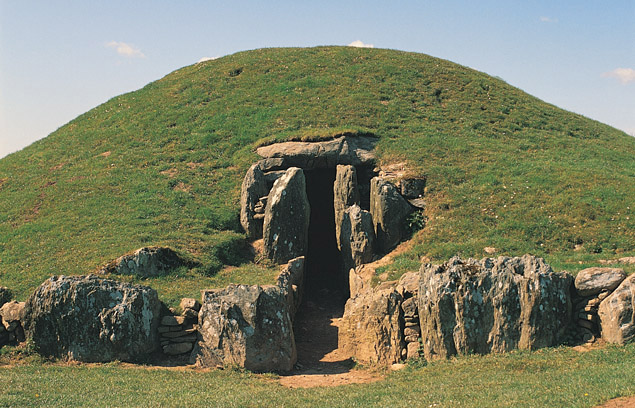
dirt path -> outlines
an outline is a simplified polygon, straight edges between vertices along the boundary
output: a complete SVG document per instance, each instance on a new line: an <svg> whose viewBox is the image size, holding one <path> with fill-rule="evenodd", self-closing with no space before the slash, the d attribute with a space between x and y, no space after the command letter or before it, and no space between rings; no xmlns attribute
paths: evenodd
<svg viewBox="0 0 635 408"><path fill-rule="evenodd" d="M614 399L607 402L606 403L596 407L597 408L635 408L635 395L630 397L626 397Z"/></svg>
<svg viewBox="0 0 635 408"><path fill-rule="evenodd" d="M295 336L298 355L298 362L295 369L289 374L281 375L280 382L283 386L291 388L304 388L326 386L333 386L357 383L366 383L381 380L383 377L377 373L369 370L355 369L351 355L338 348L338 330L343 312L343 302L337 295L322 291L320 298L305 301L296 318Z"/></svg>

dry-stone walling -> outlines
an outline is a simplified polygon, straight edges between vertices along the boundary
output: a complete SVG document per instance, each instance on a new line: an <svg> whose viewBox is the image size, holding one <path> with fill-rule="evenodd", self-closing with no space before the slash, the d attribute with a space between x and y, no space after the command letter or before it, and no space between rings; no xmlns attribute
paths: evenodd
<svg viewBox="0 0 635 408"><path fill-rule="evenodd" d="M180 303L180 307L182 311L181 316L173 315L166 315L161 318L159 329L161 346L165 354L170 355L179 355L191 352L198 337L198 315L201 305L197 300L190 298L183 298Z"/></svg>
<svg viewBox="0 0 635 408"><path fill-rule="evenodd" d="M99 278L93 275L86 276L65 276L51 277L38 287L28 300L25 308L24 327L28 338L32 339L40 354L57 357L65 357L75 360L87 362L102 362L116 360L129 361L140 360L158 348L158 325L161 306L156 291L148 287Z"/></svg>

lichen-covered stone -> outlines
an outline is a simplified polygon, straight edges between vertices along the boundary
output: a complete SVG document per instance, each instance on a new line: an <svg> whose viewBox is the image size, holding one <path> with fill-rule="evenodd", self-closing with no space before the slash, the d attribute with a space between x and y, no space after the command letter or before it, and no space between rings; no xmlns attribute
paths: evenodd
<svg viewBox="0 0 635 408"><path fill-rule="evenodd" d="M458 354L503 352L515 349L535 349L559 344L571 318L570 290L572 278L568 273L554 273L542 258L527 255L515 258L501 257L496 259L488 258L478 261L472 259L464 260L456 257L442 265L422 265L418 309L424 353L426 360Z"/></svg>
<svg viewBox="0 0 635 408"><path fill-rule="evenodd" d="M579 295L583 297L593 296L605 291L611 291L618 287L619 285L626 277L623 269L617 268L607 268L593 267L581 270L576 276L574 281L575 287Z"/></svg>
<svg viewBox="0 0 635 408"><path fill-rule="evenodd" d="M368 363L391 364L400 361L403 345L403 318L400 306L403 299L394 286L384 285L361 293L357 296L347 300L339 331L338 342L340 347L355 357L357 361Z"/></svg>
<svg viewBox="0 0 635 408"><path fill-rule="evenodd" d="M306 183L303 171L298 168L289 168L282 177L276 180L267 200L267 205L265 210L263 239L265 256L277 263L285 263L294 258L305 255L307 249L308 229L310 218L310 208L306 190Z"/></svg>
<svg viewBox="0 0 635 408"><path fill-rule="evenodd" d="M404 238L405 232L405 219L412 211L412 207L399 193L393 184L379 177L376 177L371 180L370 201L370 211L373 220L378 250L383 253L390 251Z"/></svg>
<svg viewBox="0 0 635 408"><path fill-rule="evenodd" d="M303 297L305 276L304 278L305 258L303 257L299 257L289 261L282 269L277 278L277 284L286 300L286 304L288 305L290 318L293 320L297 311L299 308Z"/></svg>
<svg viewBox="0 0 635 408"><path fill-rule="evenodd" d="M265 286L231 285L224 289L205 291L203 295L202 307L199 313L199 332L202 338L193 352L193 356L199 366L210 367L221 365L236 365L254 371L288 371L292 369L297 357L291 318L287 306L285 293L277 286Z"/></svg>
<svg viewBox="0 0 635 408"><path fill-rule="evenodd" d="M186 264L186 262L180 258L176 252L170 248L164 247L144 247L138 249L131 253L122 256L111 262L101 269L100 273L107 273L125 275L134 275L142 277L152 277L165 275L175 268Z"/></svg>
<svg viewBox="0 0 635 408"><path fill-rule="evenodd" d="M52 277L39 286L26 302L24 324L27 335L34 343L38 351L45 356L63 357L86 362L102 362L115 360L132 361L142 359L159 347L157 330L161 306L156 291L152 288L100 278L94 275L68 277L64 276Z"/></svg>
<svg viewBox="0 0 635 408"><path fill-rule="evenodd" d="M338 165L336 168L336 177L333 188L334 192L334 208L337 246L341 249L341 240L340 235L342 222L344 214L348 207L358 204L360 200L359 191L357 184L357 176L355 167L348 165Z"/></svg>
<svg viewBox="0 0 635 408"><path fill-rule="evenodd" d="M253 239L261 238L263 232L262 220L255 220L255 208L261 197L266 196L269 191L266 178L258 163L251 166L248 170L245 176L241 187L240 206L240 221L243 228L249 237Z"/></svg>
<svg viewBox="0 0 635 408"><path fill-rule="evenodd" d="M361 209L358 205L352 205L345 210L343 214L339 231L340 235L340 242L341 254L344 268L347 272L352 268L367 263L372 262L374 254L375 236L372 218L369 212Z"/></svg>
<svg viewBox="0 0 635 408"><path fill-rule="evenodd" d="M609 296L600 303L598 314L600 319L602 338L611 343L624 344L635 341L635 274L625 279Z"/></svg>

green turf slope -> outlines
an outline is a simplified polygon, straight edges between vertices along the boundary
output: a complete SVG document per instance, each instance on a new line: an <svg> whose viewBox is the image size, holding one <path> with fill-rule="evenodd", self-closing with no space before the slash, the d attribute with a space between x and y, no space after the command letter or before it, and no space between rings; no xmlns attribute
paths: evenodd
<svg viewBox="0 0 635 408"><path fill-rule="evenodd" d="M369 132L380 137L377 149L382 164L405 162L413 174L428 174L426 226L413 237L414 246L387 270L395 272L416 268L420 255L442 260L456 254L481 257L485 246L496 247L499 254L518 255L528 252L541 255L557 265L571 268L597 260L635 254L635 139L615 129L545 103L500 80L450 62L424 55L390 50L341 47L253 50L182 68L137 91L118 96L70 122L42 140L0 161L0 285L11 287L21 299L51 274L87 274L117 256L145 245L169 245L198 265L192 270L180 270L172 276L146 281L168 297L195 294L205 285L222 285L231 280L249 283L270 280L276 269L254 264L245 256L245 239L238 221L240 184L247 167L256 159L255 146L277 140L317 139L345 132Z"/></svg>

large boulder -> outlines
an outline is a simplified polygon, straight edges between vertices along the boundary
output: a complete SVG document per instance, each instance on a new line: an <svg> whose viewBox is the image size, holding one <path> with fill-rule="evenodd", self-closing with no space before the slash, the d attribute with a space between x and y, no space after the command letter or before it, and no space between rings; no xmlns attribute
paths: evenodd
<svg viewBox="0 0 635 408"><path fill-rule="evenodd" d="M621 344L625 344L635 341L635 274L628 276L615 290L615 291L600 303L599 312L602 336L607 342Z"/></svg>
<svg viewBox="0 0 635 408"><path fill-rule="evenodd" d="M457 354L506 352L515 349L534 349L560 344L571 316L570 290L572 278L568 273L554 273L549 265L541 258L526 255L514 258L500 257L496 259L486 258L480 261L456 257L441 265L422 265L419 295L419 314L424 355L427 359L442 358Z"/></svg>
<svg viewBox="0 0 635 408"><path fill-rule="evenodd" d="M262 220L256 219L256 215L255 208L261 198L268 195L268 191L267 181L259 163L256 163L249 168L243 180L240 199L240 221L243 228L249 237L253 239L261 238L263 231L263 225Z"/></svg>
<svg viewBox="0 0 635 408"><path fill-rule="evenodd" d="M138 249L131 253L124 255L109 263L100 270L100 273L106 273L126 275L134 275L142 277L152 277L165 275L175 268L186 264L172 248L162 247L144 247Z"/></svg>
<svg viewBox="0 0 635 408"><path fill-rule="evenodd" d="M341 249L340 234L342 222L346 209L351 206L359 203L360 199L359 190L357 184L357 176L355 167L348 165L338 165L336 169L336 177L333 188L334 192L334 208L337 246Z"/></svg>
<svg viewBox="0 0 635 408"><path fill-rule="evenodd" d="M358 205L354 205L347 208L343 214L340 231L340 239L341 253L344 267L347 272L352 268L367 263L372 262L374 254L375 235L374 231L372 218L369 212L361 209Z"/></svg>
<svg viewBox="0 0 635 408"><path fill-rule="evenodd" d="M404 344L402 335L404 323L400 306L403 298L393 284L383 284L376 288L360 293L346 302L345 309L340 326L338 339L339 347L354 356L357 361L368 363L391 364L399 361Z"/></svg>
<svg viewBox="0 0 635 408"><path fill-rule="evenodd" d="M394 248L405 236L405 219L412 211L411 205L402 197L393 184L379 177L376 177L371 180L370 201L370 211L373 220L377 242L377 247L380 252L385 253Z"/></svg>
<svg viewBox="0 0 635 408"><path fill-rule="evenodd" d="M277 285L280 289L285 297L289 310L289 314L292 320L294 319L295 315L301 304L304 291L304 283L305 279L304 275L305 259L304 257L299 257L289 261L282 269L277 278Z"/></svg>
<svg viewBox="0 0 635 408"><path fill-rule="evenodd" d="M373 137L353 136L343 136L331 140L319 142L283 142L257 148L257 153L266 160L275 159L283 159L285 165L299 167L304 169L325 168L331 168L339 164L344 164L357 166L362 165L373 165L375 156L372 151L378 139Z"/></svg>
<svg viewBox="0 0 635 408"><path fill-rule="evenodd" d="M591 268L583 269L577 274L574 283L578 294L583 297L593 296L605 291L611 291L619 286L619 284L627 277L622 268L609 268L593 267Z"/></svg>
<svg viewBox="0 0 635 408"><path fill-rule="evenodd" d="M211 290L203 292L202 308L199 313L199 331L201 338L193 353L198 365L205 367L223 365L236 365L254 371L288 371L292 369L297 357L291 319L287 305L286 294L277 286L265 286L231 285L221 290Z"/></svg>
<svg viewBox="0 0 635 408"><path fill-rule="evenodd" d="M68 277L64 276L51 277L38 287L28 300L25 309L24 327L28 338L32 339L39 352L46 356L63 357L86 362L103 362L115 360L133 361L142 359L159 347L157 331L161 306L156 291L148 287L99 278L93 275Z"/></svg>
<svg viewBox="0 0 635 408"><path fill-rule="evenodd" d="M264 252L266 257L278 263L285 263L294 258L305 255L307 249L308 229L310 218L310 207L306 191L306 183L303 171L294 167L288 169L283 176L276 180L269 195L265 211L264 224Z"/></svg>

